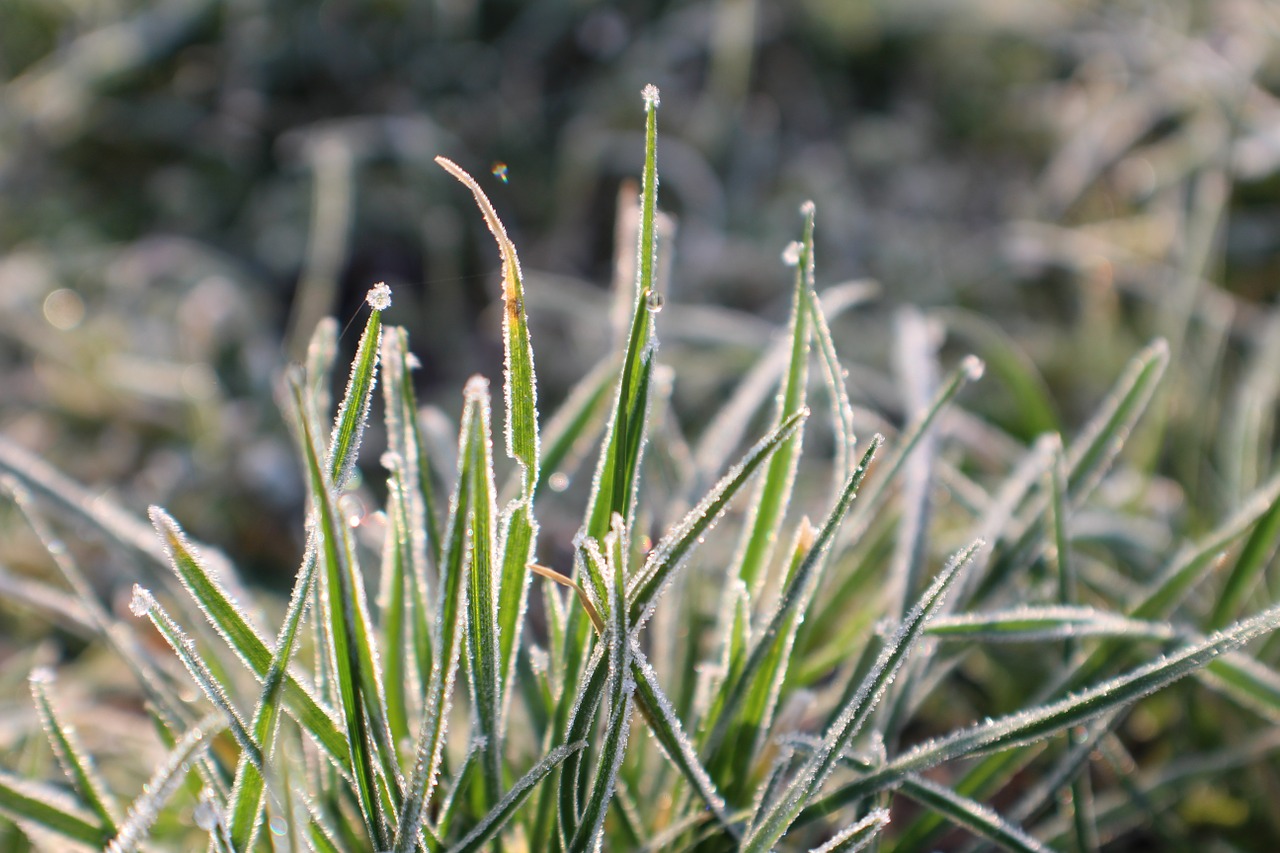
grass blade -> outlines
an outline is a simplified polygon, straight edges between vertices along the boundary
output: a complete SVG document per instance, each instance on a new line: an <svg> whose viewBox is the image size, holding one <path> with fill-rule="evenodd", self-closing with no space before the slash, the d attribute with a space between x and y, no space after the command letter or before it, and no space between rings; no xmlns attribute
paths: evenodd
<svg viewBox="0 0 1280 853"><path fill-rule="evenodd" d="M842 830L821 846L812 849L809 853L856 853L867 848L878 838L879 834L890 822L890 812L886 809L880 808L872 811L867 816Z"/></svg>
<svg viewBox="0 0 1280 853"><path fill-rule="evenodd" d="M786 440L782 449L771 457L750 506L748 518L744 526L744 536L736 561L736 576L744 582L753 598L757 598L789 503L795 472L802 446L802 430L798 429ZM815 206L811 201L802 206L804 221L801 243L795 245L797 265L788 336L790 343L790 360L775 411L775 424L780 425L789 414L805 409L810 343L810 295L813 290L814 269L813 244Z"/></svg>
<svg viewBox="0 0 1280 853"><path fill-rule="evenodd" d="M1016 853L1047 853L1051 849L1001 816L989 807L918 775L912 774L904 779L901 790L904 795L1001 848Z"/></svg>
<svg viewBox="0 0 1280 853"><path fill-rule="evenodd" d="M74 729L66 725L55 710L48 690L55 677L51 669L39 669L32 672L29 680L34 703L59 765L80 797L98 817L102 826L102 832L109 836L116 834L120 814L118 805L98 773L92 759L80 743Z"/></svg>
<svg viewBox="0 0 1280 853"><path fill-rule="evenodd" d="M391 292L388 286L380 283L369 291L366 300L371 309L370 316L360 339L345 394L336 416L328 456L328 467L335 494L343 489L354 473L364 429L367 422L375 383L380 346L382 313L390 304Z"/></svg>
<svg viewBox="0 0 1280 853"><path fill-rule="evenodd" d="M838 497L840 487L851 472L852 457L851 450L857 445L853 421L853 414L846 383L846 373L840 362L834 343L828 321L823 311L822 301L812 287L806 291L809 302L808 310L832 411L833 440L835 451L832 502Z"/></svg>
<svg viewBox="0 0 1280 853"><path fill-rule="evenodd" d="M482 849L489 840L504 827L514 813L531 793L534 787L570 755L578 752L586 746L585 740L559 747L552 750L511 787L503 798L476 827L453 848L449 853L469 853Z"/></svg>
<svg viewBox="0 0 1280 853"><path fill-rule="evenodd" d="M1271 561L1280 542L1280 494L1277 494L1270 507L1257 523L1223 584L1208 623L1209 628L1218 628L1235 618L1259 578Z"/></svg>
<svg viewBox="0 0 1280 853"><path fill-rule="evenodd" d="M837 766L840 756L868 718L920 637L929 620L940 607L951 584L968 564L982 543L976 542L955 556L940 572L905 618L895 634L887 643L859 688L842 710L818 747L781 798L753 826L744 843L745 851L767 851L780 839Z"/></svg>
<svg viewBox="0 0 1280 853"><path fill-rule="evenodd" d="M1176 636L1176 630L1167 623L1133 619L1095 608L1084 606L1052 605L1043 606L1028 605L996 611L960 615L941 616L933 621L927 629L928 633L939 638L968 642L1045 642L1097 636L1124 639L1168 641Z"/></svg>
<svg viewBox="0 0 1280 853"><path fill-rule="evenodd" d="M30 822L75 842L100 849L111 836L95 819L93 815L85 811L77 804L73 803L62 788L17 777L4 770L0 770L0 813L19 824Z"/></svg>

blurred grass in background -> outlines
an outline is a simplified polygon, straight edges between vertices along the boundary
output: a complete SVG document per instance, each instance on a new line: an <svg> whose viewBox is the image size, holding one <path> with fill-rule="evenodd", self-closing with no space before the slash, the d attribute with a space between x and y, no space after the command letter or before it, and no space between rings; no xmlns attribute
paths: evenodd
<svg viewBox="0 0 1280 853"><path fill-rule="evenodd" d="M1173 365L1154 412L1125 451L1139 478L1114 501L1141 504L1157 552L1169 528L1193 537L1225 514L1272 471L1280 371L1280 251L1280 10L1262 0L1183 2L720 0L716 2L268 2L264 0L3 0L0 4L0 432L135 509L163 503L200 539L217 542L267 584L285 585L298 559L304 491L271 390L281 362L296 356L320 316L350 317L372 281L388 280L421 361L420 396L457 414L458 389L472 372L499 373L498 268L482 224L431 158L443 152L479 175L506 165L485 184L522 251L534 338L538 338L541 391L550 408L608 344L616 196L643 154L634 96L650 80L663 89L662 206L676 217L675 278L669 281L663 359L678 366L674 405L691 440L788 310L779 254L793 234L796 204L812 197L820 213L819 266L825 285L866 277L880 282L879 299L836 323L856 407L904 421L912 404L898 377L895 340L922 315L933 348L983 356L991 377L966 397L972 450L986 448L994 470L1015 445L1051 428L1072 433L1141 344L1160 334L1170 341ZM46 555L3 509L0 562L20 572ZM129 576L104 549L99 576Z"/></svg>

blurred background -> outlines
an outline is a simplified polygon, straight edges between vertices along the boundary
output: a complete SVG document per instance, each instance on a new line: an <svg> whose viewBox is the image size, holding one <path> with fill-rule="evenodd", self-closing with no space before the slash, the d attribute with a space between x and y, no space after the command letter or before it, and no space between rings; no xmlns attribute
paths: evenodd
<svg viewBox="0 0 1280 853"><path fill-rule="evenodd" d="M351 320L372 283L386 279L396 295L388 320L410 328L422 400L456 414L467 374L498 376L497 254L468 195L431 161L444 153L481 178L522 254L543 401L553 406L607 347L617 193L642 166L642 85L660 86L660 204L677 222L663 321L664 359L676 366L675 408L691 437L787 316L790 278L779 253L798 234L800 202L816 200L818 285L873 278L879 296L838 319L835 333L857 401L895 419L904 406L893 380L895 324L904 305L927 317L944 361L976 351L993 370L965 405L1017 442L1061 425L1070 435L1136 350L1157 334L1170 339L1176 368L1166 392L1169 415L1150 430L1145 468L1169 475L1169 507L1194 533L1269 473L1280 348L1275 279L1280 269L1280 11L1266 0L948 0L699 0L631 2L184 0L4 0L0 5L0 433L137 511L163 503L201 540L216 542L266 584L287 584L300 553L302 484L272 391L282 366L299 355L319 316ZM0 549L15 569L44 560L34 539L17 537Z"/></svg>

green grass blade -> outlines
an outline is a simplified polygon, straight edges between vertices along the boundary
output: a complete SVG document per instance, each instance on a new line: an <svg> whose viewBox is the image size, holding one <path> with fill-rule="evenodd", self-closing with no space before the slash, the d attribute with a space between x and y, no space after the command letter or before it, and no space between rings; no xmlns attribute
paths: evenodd
<svg viewBox="0 0 1280 853"><path fill-rule="evenodd" d="M856 853L867 848L878 839L879 835L890 821L890 814L887 809L879 808L872 811L865 817L842 830L821 846L812 849L809 853Z"/></svg>
<svg viewBox="0 0 1280 853"><path fill-rule="evenodd" d="M853 415L846 382L846 373L840 362L828 321L824 313L821 299L815 290L811 288L806 291L809 302L808 312L812 323L813 339L817 346L823 376L832 411L832 421L834 452L833 486L832 502L838 497L839 489L851 472L852 450L856 445Z"/></svg>
<svg viewBox="0 0 1280 853"><path fill-rule="evenodd" d="M579 752L587 745L583 740L575 743L559 747L552 750L512 786L503 798L476 827L453 848L449 853L469 853L482 849L487 842L502 829L531 793L535 786L570 755Z"/></svg>
<svg viewBox="0 0 1280 853"><path fill-rule="evenodd" d="M941 639L965 642L1043 642L1060 641L1084 637L1106 637L1123 639L1167 641L1177 636L1174 628L1167 623L1133 619L1093 607L1061 605L1024 605L997 611L944 616L934 619L926 632Z"/></svg>
<svg viewBox="0 0 1280 853"><path fill-rule="evenodd" d="M54 677L52 670L40 669L32 672L29 681L35 706L58 763L81 799L97 815L102 827L102 832L109 836L116 833L120 815L119 806L101 778L91 757L82 746L73 728L65 725L54 707L48 691Z"/></svg>
<svg viewBox="0 0 1280 853"><path fill-rule="evenodd" d="M904 778L901 790L904 795L1002 849L1016 853L1046 853L1051 849L1001 816L989 807L918 775L914 774Z"/></svg>
<svg viewBox="0 0 1280 853"><path fill-rule="evenodd" d="M172 649L199 688L210 702L227 719L227 725L240 747L258 769L262 770L262 754L239 713L227 695L223 686L209 669L193 641L180 627L156 600L151 593L135 583L129 607L134 616L148 618Z"/></svg>
<svg viewBox="0 0 1280 853"><path fill-rule="evenodd" d="M361 651L370 641L365 613L363 583L353 562L354 556L349 527L342 522L333 498L334 492L327 471L321 464L309 419L302 417L302 447L308 470L319 561L323 572L320 584L320 618L327 620L327 660L336 682L345 727L346 753L344 765L354 776L358 801L369 839L382 850L390 844L387 822L391 819L379 794L375 766L379 759L374 741L381 721L371 717L370 708L380 706L385 709L385 701L374 692L371 696L368 689L380 690L380 679L366 668L366 655ZM295 399L301 393L295 388Z"/></svg>
<svg viewBox="0 0 1280 853"><path fill-rule="evenodd" d="M808 414L807 410L798 410L787 417L756 444L675 527L668 531L647 556L644 566L629 584L630 618L637 628L647 622L661 593L701 539L717 522L741 487L794 435Z"/></svg>
<svg viewBox="0 0 1280 853"><path fill-rule="evenodd" d="M765 851L770 849L786 832L796 818L830 776L843 753L889 687L902 664L923 634L925 626L941 605L950 586L969 563L983 543L977 542L955 556L940 572L905 618L893 637L887 642L874 665L824 736L821 743L783 795L753 826L744 843L745 851Z"/></svg>
<svg viewBox="0 0 1280 853"><path fill-rule="evenodd" d="M273 656L266 642L249 622L234 600L187 540L178 524L160 508L152 506L149 514L160 536L168 561L184 586L231 649L259 679L266 678ZM333 758L340 767L347 765L346 742L332 713L321 706L307 688L292 675L287 675L284 687L286 706L297 718L299 722Z"/></svg>
<svg viewBox="0 0 1280 853"><path fill-rule="evenodd" d="M796 820L807 822L828 813L842 805L893 785L908 773L920 771L948 760L1031 744L1124 706L1168 685L1253 640L1280 627L1280 610L1278 606L1241 621L1215 635L1150 662L1121 676L1060 700L962 729L912 748L880 769L843 786L807 808Z"/></svg>
<svg viewBox="0 0 1280 853"><path fill-rule="evenodd" d="M0 768L0 814L18 823L29 822L81 844L102 848L112 836L96 821L95 816L73 803L62 788L21 778Z"/></svg>
<svg viewBox="0 0 1280 853"><path fill-rule="evenodd" d="M1278 494L1252 531L1235 563L1227 576L1208 622L1208 628L1218 628L1237 616L1241 607L1272 559L1280 542L1280 494Z"/></svg>
<svg viewBox="0 0 1280 853"><path fill-rule="evenodd" d="M107 848L112 853L130 853L145 839L161 810L180 784L192 759L210 747L213 736L226 726L226 716L219 714L207 718L187 731L157 768L143 789L143 793L130 806L125 820Z"/></svg>
<svg viewBox="0 0 1280 853"><path fill-rule="evenodd" d="M744 582L753 598L757 598L789 504L796 469L802 447L802 430L797 429L786 441L783 448L770 458L765 474L758 484L744 528L744 536L736 562L736 576ZM805 409L810 349L810 295L813 290L814 268L814 228L815 208L812 202L806 202L802 209L804 220L802 240L798 247L797 264L790 322L787 337L790 341L790 360L775 410L774 422L779 425L792 413Z"/></svg>
<svg viewBox="0 0 1280 853"><path fill-rule="evenodd" d="M505 442L508 455L517 462L521 472L521 487L519 501L504 513L510 517L505 527L502 572L497 606L502 686L512 677L515 665L514 654L518 646L528 589L528 565L533 559L538 527L533 515L533 500L540 470L536 382L520 265L515 248L490 202L476 181L455 164L443 157L435 160L470 190L497 242L502 259L504 310L503 314L505 423Z"/></svg>
<svg viewBox="0 0 1280 853"><path fill-rule="evenodd" d="M369 291L366 300L371 309L369 318L360 339L345 394L336 416L328 456L328 469L335 494L347 484L354 473L364 429L367 423L376 377L382 326L381 319L382 311L390 305L391 291L385 284L379 284Z"/></svg>
<svg viewBox="0 0 1280 853"><path fill-rule="evenodd" d="M398 853L409 853L417 848L431 795L436 784L445 745L450 705L461 649L465 639L462 626L467 606L467 563L471 550L467 539L468 517L474 476L470 468L471 456L467 451L479 414L474 403L464 406L459 432L458 471L442 548L434 642L437 653L434 657L423 703L422 719L414 751L415 761L396 829L393 849Z"/></svg>
<svg viewBox="0 0 1280 853"><path fill-rule="evenodd" d="M490 427L490 400L487 380L477 376L469 380L464 393L466 407L472 410L471 430L466 444L469 504L466 515L470 550L467 589L468 614L466 632L471 694L479 735L487 744L481 759L487 805L496 803L502 794L502 751L500 674L502 670L498 636L497 607L499 579L496 546L496 502Z"/></svg>
<svg viewBox="0 0 1280 853"><path fill-rule="evenodd" d="M316 423L323 423L328 419L332 400L331 386L333 370L336 359L339 333L337 320L332 317L325 317L318 322L309 342L305 362L305 374L307 378L307 399L313 407L309 414Z"/></svg>
<svg viewBox="0 0 1280 853"><path fill-rule="evenodd" d="M635 681L631 671L630 625L625 594L626 561L630 552L625 522L620 515L614 514L610 532L603 544L604 567L607 571L608 607L608 631L605 637L608 672L609 715L602 744L599 752L593 786L568 848L571 853L581 853L598 847L607 807L613 795L618 774L626 749L634 700Z"/></svg>
<svg viewBox="0 0 1280 853"><path fill-rule="evenodd" d="M770 653L773 639L779 635L800 604L809 596L806 592L818 579L825 555L834 539L883 440L878 434L872 438L859 466L850 476L838 500L816 535L813 546L793 573L764 631L751 650L737 678L723 683L720 691L727 699L717 703L720 708L736 709L752 681ZM714 757L724 740L731 718L731 714L721 713L716 719L707 721L708 736L703 746L703 753L713 757L707 763L714 766Z"/></svg>

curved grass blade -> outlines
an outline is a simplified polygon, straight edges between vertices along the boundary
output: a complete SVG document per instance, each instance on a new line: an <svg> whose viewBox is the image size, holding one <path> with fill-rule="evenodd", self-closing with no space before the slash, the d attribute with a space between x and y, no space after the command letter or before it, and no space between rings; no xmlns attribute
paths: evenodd
<svg viewBox="0 0 1280 853"><path fill-rule="evenodd" d="M757 598L789 504L796 469L802 446L802 430L797 428L785 442L780 451L771 456L764 476L759 483L749 509L740 550L735 560L735 576L742 580L753 598ZM815 209L813 202L806 202L801 209L804 220L802 239L799 245L790 323L787 337L790 341L790 360L774 415L775 424L781 424L790 413L805 409L810 347L810 308L814 277L814 231Z"/></svg>
<svg viewBox="0 0 1280 853"><path fill-rule="evenodd" d="M1252 531L1235 563L1227 576L1208 622L1208 628L1218 628L1235 618L1259 578L1271 561L1280 542L1280 494L1278 494Z"/></svg>
<svg viewBox="0 0 1280 853"><path fill-rule="evenodd" d="M479 415L476 404L469 401L463 410L458 439L458 471L442 548L434 642L437 653L434 657L423 703L422 720L414 750L415 762L396 829L393 848L398 853L409 853L417 848L423 829L427 806L436 783L443 754L452 692L462 645L464 641L462 626L466 609L468 560L471 550L467 537L467 518L475 476L467 449Z"/></svg>
<svg viewBox="0 0 1280 853"><path fill-rule="evenodd" d="M160 535L168 561L184 586L204 612L215 629L227 642L232 650L260 680L269 672L273 656L266 642L246 619L241 609L188 541L178 525L163 509L152 505L150 512L151 519ZM286 706L304 727L341 767L347 766L346 742L331 712L321 706L306 687L295 676L286 674L284 689Z"/></svg>
<svg viewBox="0 0 1280 853"><path fill-rule="evenodd" d="M879 808L874 810L862 819L842 830L821 846L812 849L809 853L856 853L871 845L890 821L890 814L887 809Z"/></svg>
<svg viewBox="0 0 1280 853"><path fill-rule="evenodd" d="M553 749L521 778L512 787L503 798L476 827L453 848L449 853L469 853L482 849L487 842L504 827L514 813L529 795L535 786L570 755L582 750L587 744L584 740Z"/></svg>
<svg viewBox="0 0 1280 853"><path fill-rule="evenodd" d="M73 728L65 725L56 711L49 695L49 688L54 678L52 670L46 668L33 671L29 680L34 703L59 765L84 803L97 815L105 834L110 837L116 833L120 815L119 806L98 773L92 759L80 743Z"/></svg>
<svg viewBox="0 0 1280 853"><path fill-rule="evenodd" d="M366 300L371 309L369 318L360 339L345 394L337 413L328 455L328 467L335 494L343 489L354 473L364 429L367 422L376 378L382 327L381 319L382 311L390 305L391 291L385 284L378 284L368 292Z"/></svg>
<svg viewBox="0 0 1280 853"><path fill-rule="evenodd" d="M914 747L881 768L843 786L807 808L797 819L797 823L805 823L829 813L840 806L897 784L906 774L923 770L949 760L1031 744L1124 706L1168 685L1253 640L1280 627L1280 605L1234 624L1220 633L1150 662L1121 676L1060 700L965 728Z"/></svg>
<svg viewBox="0 0 1280 853"><path fill-rule="evenodd" d="M808 413L808 409L800 409L787 417L757 443L674 528L669 531L648 554L644 566L629 583L628 600L631 619L637 629L647 622L659 596L703 536L715 525L739 490L796 432Z"/></svg>
<svg viewBox="0 0 1280 853"><path fill-rule="evenodd" d="M813 335L818 351L832 411L832 421L834 452L833 487L832 502L838 497L840 487L851 472L852 457L851 452L856 445L856 437L853 422L853 413L846 382L846 372L840 362L827 319L824 314L821 300L813 287L806 290Z"/></svg>
<svg viewBox="0 0 1280 853"><path fill-rule="evenodd" d="M515 247L488 199L476 181L460 167L443 157L435 160L471 191L498 245L502 259L503 283L504 392L506 413L504 433L507 453L520 467L521 489L517 503L508 508L503 538L503 562L497 602L499 657L501 664L499 690L512 678L528 591L527 564L533 560L538 529L533 513L533 501L540 472L536 379L519 262Z"/></svg>
<svg viewBox="0 0 1280 853"><path fill-rule="evenodd" d="M163 807L182 781L188 764L195 755L209 748L213 736L226 727L226 717L220 713L205 719L187 731L174 747L143 788L143 792L130 807L124 823L105 849L111 853L130 853L144 840Z"/></svg>
<svg viewBox="0 0 1280 853"><path fill-rule="evenodd" d="M84 810L68 796L63 788L15 776L0 768L0 813L17 824L31 823L78 843L100 849L113 835L96 821L95 816Z"/></svg>
<svg viewBox="0 0 1280 853"><path fill-rule="evenodd" d="M844 707L792 784L769 810L756 820L744 843L744 850L757 853L768 850L780 839L835 769L841 755L869 717L923 632L925 626L941 605L950 586L969 563L982 543L976 542L955 556L940 572L905 618L893 637L888 641L856 692Z"/></svg>
<svg viewBox="0 0 1280 853"><path fill-rule="evenodd" d="M471 693L479 736L485 740L486 747L481 758L486 804L496 803L502 795L502 751L500 674L502 670L499 645L497 603L500 581L497 562L495 520L495 489L489 420L490 404L487 380L476 375L468 381L464 394L466 406L474 411L466 446L466 469L471 479L468 489L469 503L466 516L470 548L467 588L468 615L466 633Z"/></svg>
<svg viewBox="0 0 1280 853"><path fill-rule="evenodd" d="M1016 853L1050 853L1050 848L1004 818L987 806L916 774L912 774L903 780L901 791L904 795L1001 848Z"/></svg>

